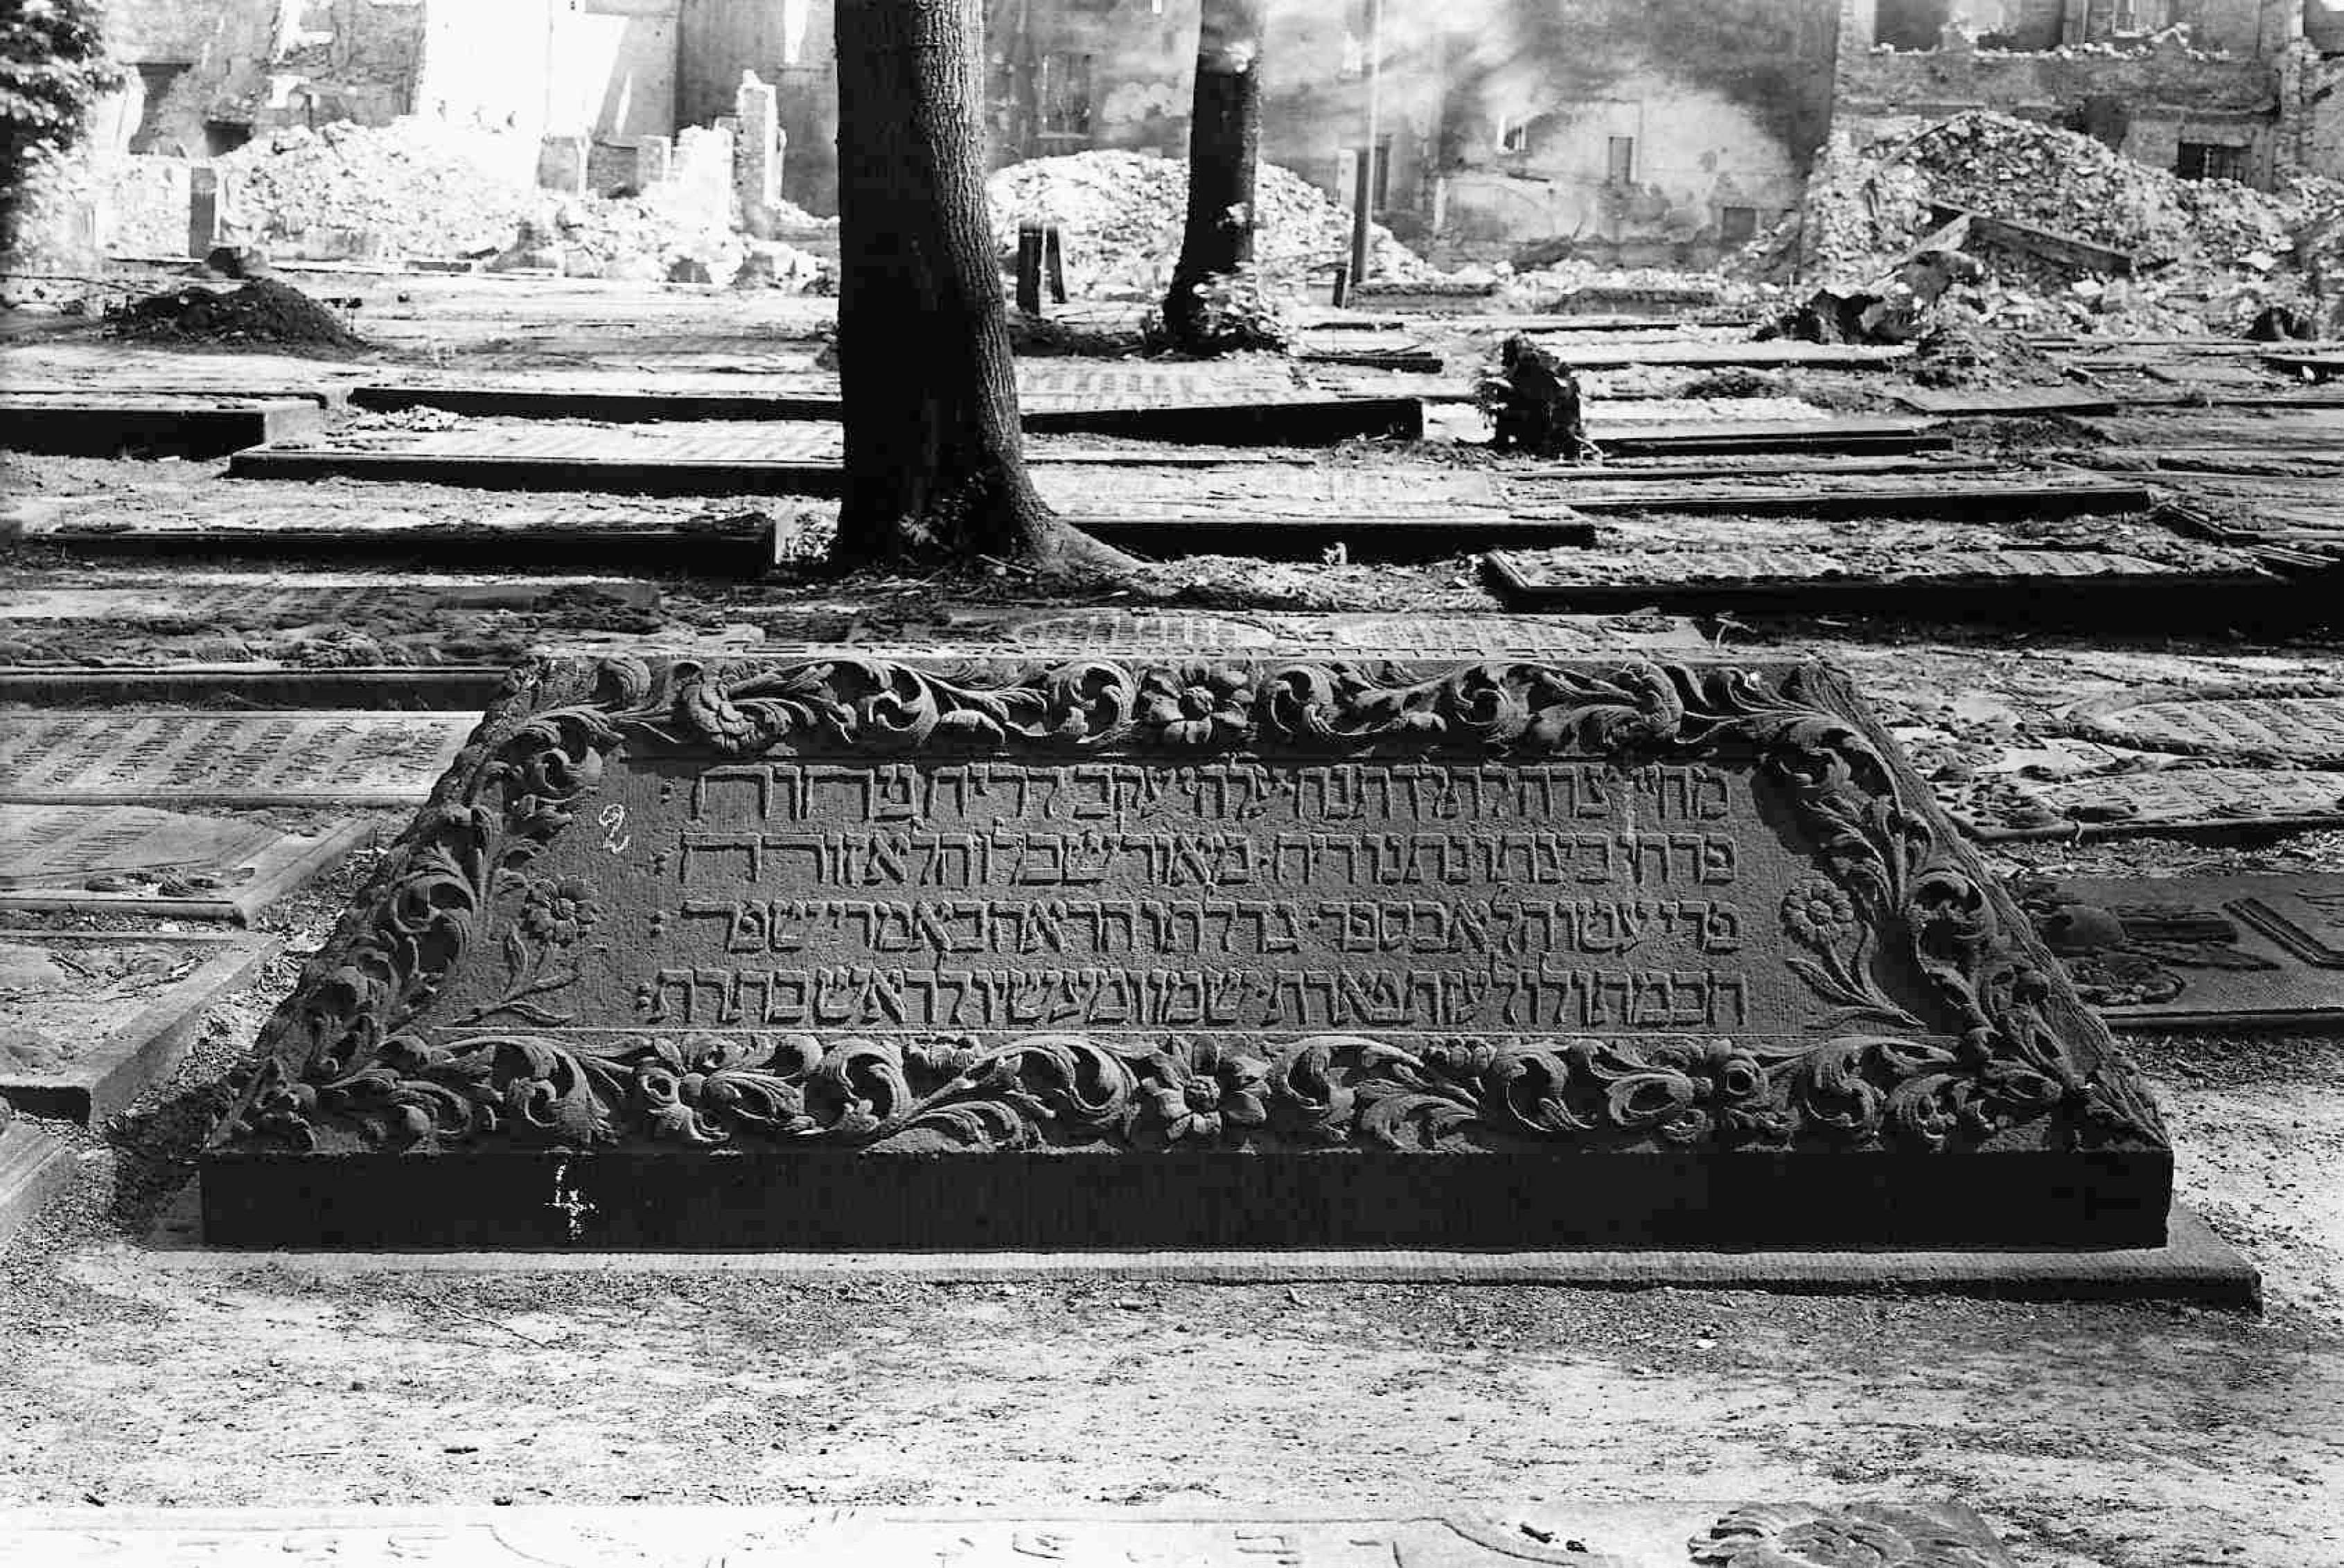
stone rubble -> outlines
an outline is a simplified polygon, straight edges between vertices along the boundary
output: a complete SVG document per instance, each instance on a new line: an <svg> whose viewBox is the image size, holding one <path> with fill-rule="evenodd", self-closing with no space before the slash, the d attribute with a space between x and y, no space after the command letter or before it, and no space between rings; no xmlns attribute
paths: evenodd
<svg viewBox="0 0 2344 1568"><path fill-rule="evenodd" d="M1177 256L1186 216L1187 169L1184 161L1132 151L1096 150L1007 165L990 177L985 187L996 245L1005 259L1015 258L1018 226L1024 222L1057 223L1063 231L1068 286L1079 295L1127 289L1145 295L1165 288ZM1307 272L1343 262L1349 258L1351 214L1299 175L1267 161L1258 166L1257 258L1263 271L1298 286ZM1375 225L1370 237L1373 274L1380 279L1434 278L1440 272L1399 243L1382 225Z"/></svg>
<svg viewBox="0 0 2344 1568"><path fill-rule="evenodd" d="M2268 194L2229 180L2187 181L2126 157L2087 137L1993 112L1961 114L1911 137L1860 148L1835 142L1819 160L1809 183L1804 220L1790 219L1730 260L1725 271L1737 278L1780 280L1794 269L1813 282L1855 286L1879 281L1932 231L1932 203L2026 223L2135 257L2133 276L2111 277L1998 249L1986 257L1991 276L1964 301L1986 324L2031 331L2135 336L2163 333L2240 332L2265 309L2279 306L2311 319L2321 309L2311 283L2325 268L2328 311L2336 309L2334 276L2344 269L2344 183L2297 175Z"/></svg>
<svg viewBox="0 0 2344 1568"><path fill-rule="evenodd" d="M727 198L712 203L699 190L659 185L635 196L563 195L538 188L535 175L536 143L509 135L409 117L376 128L347 124L278 130L216 160L222 176L225 221L230 231L283 256L471 258L499 268L542 268L566 275L649 281L735 282L747 268L749 284L807 288L826 270L816 258L793 247L739 233ZM792 208L782 216L818 228L820 222Z"/></svg>

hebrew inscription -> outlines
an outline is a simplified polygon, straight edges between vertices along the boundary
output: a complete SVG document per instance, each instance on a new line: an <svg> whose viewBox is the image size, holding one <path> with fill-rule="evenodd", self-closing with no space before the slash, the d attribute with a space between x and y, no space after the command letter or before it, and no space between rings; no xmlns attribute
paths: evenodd
<svg viewBox="0 0 2344 1568"><path fill-rule="evenodd" d="M206 818L136 807L31 806L0 805L0 890L54 885L79 886L90 877L236 864L280 836L268 826L236 819Z"/></svg>
<svg viewBox="0 0 2344 1568"><path fill-rule="evenodd" d="M262 803L413 804L452 761L475 722L465 715L329 711L224 714L177 712L99 713L32 710L0 716L0 801L32 804L193 800Z"/></svg>
<svg viewBox="0 0 2344 1568"><path fill-rule="evenodd" d="M2081 733L2127 746L2198 755L2281 758L2314 765L2344 764L2344 693L2330 685L2214 687L2204 691L2159 688L2091 700L2067 715L2069 724Z"/></svg>
<svg viewBox="0 0 2344 1568"><path fill-rule="evenodd" d="M667 893L645 916L640 951L664 959L638 983L642 1022L686 1027L1415 1029L1740 1030L1789 1021L1783 986L1747 969L1744 848L1756 824L1745 788L1719 767L1693 765L1199 763L879 764L809 761L710 766L670 801L618 799L634 830L629 877Z"/></svg>

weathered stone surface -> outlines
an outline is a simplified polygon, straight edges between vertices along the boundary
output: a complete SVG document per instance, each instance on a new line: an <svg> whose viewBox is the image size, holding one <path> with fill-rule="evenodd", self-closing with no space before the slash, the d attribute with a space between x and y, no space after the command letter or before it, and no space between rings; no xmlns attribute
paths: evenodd
<svg viewBox="0 0 2344 1568"><path fill-rule="evenodd" d="M1072 657L1093 653L1147 654L1167 657L1219 651L1285 657L1350 658L1372 653L1393 657L1460 659L1572 656L1662 649L1688 652L1707 649L1710 642L1689 619L1654 615L1593 617L1406 613L1318 614L1253 612L1136 612L1115 607L1056 611L955 611L937 620L917 622L861 617L852 633L854 641L926 651L1011 652Z"/></svg>
<svg viewBox="0 0 2344 1568"><path fill-rule="evenodd" d="M210 817L132 806L0 805L0 908L77 910L154 914L246 924L261 909L337 863L374 831L366 822L338 823L314 834L296 835L244 819Z"/></svg>
<svg viewBox="0 0 2344 1568"><path fill-rule="evenodd" d="M2063 716L2068 728L2088 737L2137 749L2219 757L2278 759L2321 765L2344 764L2344 688L2332 683L2267 683L2192 687L2161 687L2095 698L2075 706Z"/></svg>
<svg viewBox="0 0 2344 1568"><path fill-rule="evenodd" d="M243 936L97 935L25 932L0 935L0 1097L32 1114L97 1122L124 1106L177 1063L207 1007L247 977L278 946L275 939Z"/></svg>
<svg viewBox="0 0 2344 1568"><path fill-rule="evenodd" d="M2146 1093L1842 681L1821 669L1492 662L889 659L872 652L798 660L549 662L516 689L263 1036L264 1066L205 1157L206 1229L214 1240L741 1246L1885 1244L2152 1240L2162 1236L2170 1158Z"/></svg>
<svg viewBox="0 0 2344 1568"><path fill-rule="evenodd" d="M136 807L26 806L0 805L0 891L43 886L79 886L94 876L120 875L158 877L167 872L236 865L281 836L262 824L231 818L208 818Z"/></svg>
<svg viewBox="0 0 2344 1568"><path fill-rule="evenodd" d="M471 582L377 576L369 580L323 576L314 581L258 581L215 576L185 577L135 586L18 586L0 591L0 621L73 621L203 622L260 627L320 622L369 621L452 611L527 611L554 601L584 608L615 607L656 608L660 598L656 584L615 579L563 578L503 582Z"/></svg>
<svg viewBox="0 0 2344 1568"><path fill-rule="evenodd" d="M1496 521L1510 515L1509 503L1489 474L1467 470L1318 468L1239 464L1217 470L1079 465L1051 470L1043 480L1046 496L1056 509L1089 517L1214 519L1224 515L1448 518L1469 520L1478 514Z"/></svg>
<svg viewBox="0 0 2344 1568"><path fill-rule="evenodd" d="M2319 825L2344 823L2344 772L2278 770L2240 767L2177 766L2153 772L2046 780L2013 775L2000 781L1992 817L1960 816L1964 829L1983 841L2030 836L2101 836L2143 831L2252 827L2259 824Z"/></svg>
<svg viewBox="0 0 2344 1568"><path fill-rule="evenodd" d="M2021 895L2047 944L2066 967L2082 996L2119 1028L2266 1027L2326 1024L2344 1018L2344 875L2245 875L2226 877L2067 878L2032 885Z"/></svg>
<svg viewBox="0 0 2344 1568"><path fill-rule="evenodd" d="M464 715L323 710L234 714L21 710L0 715L0 802L36 804L204 801L251 804L409 804L428 793L432 780L452 762L475 722Z"/></svg>
<svg viewBox="0 0 2344 1568"><path fill-rule="evenodd" d="M56 1191L70 1180L74 1164L73 1155L64 1145L32 1125L12 1121L7 1101L0 1098L0 1249ZM5 1527L0 1527L0 1547L8 1542Z"/></svg>
<svg viewBox="0 0 2344 1568"><path fill-rule="evenodd" d="M1208 362L1157 365L1142 361L1062 362L1026 359L1016 364L1020 408L1046 410L1222 406L1317 400L1324 396L1301 385L1288 363L1275 359L1216 365Z"/></svg>
<svg viewBox="0 0 2344 1568"><path fill-rule="evenodd" d="M571 1568L828 1568L833 1564L951 1564L955 1568L1031 1568L1035 1564L1127 1564L1134 1568L1508 1568L1526 1563L1568 1568L1794 1568L1827 1564L1914 1568L2015 1568L2014 1561L1976 1513L1958 1503L1934 1502L1537 1504L1510 1511L1403 1516L1250 1512L873 1512L682 1508L380 1509L367 1511L22 1511L0 1523L0 1545L53 1568L176 1568L198 1563L277 1561L408 1568L486 1568L523 1563Z"/></svg>
<svg viewBox="0 0 2344 1568"><path fill-rule="evenodd" d="M0 390L0 426L8 450L71 455L168 454L209 459L254 444L311 433L322 428L323 413L317 402L304 399L258 400L164 394L88 391L42 391Z"/></svg>
<svg viewBox="0 0 2344 1568"><path fill-rule="evenodd" d="M2188 572L2134 556L2091 549L2060 550L1947 549L1892 560L1871 559L1860 547L1836 551L1801 548L1724 548L1680 551L1492 552L1505 586L1531 602L1621 584L1657 584L1830 586L1867 579L1881 583L2008 582L2026 584L2098 578L2184 578Z"/></svg>

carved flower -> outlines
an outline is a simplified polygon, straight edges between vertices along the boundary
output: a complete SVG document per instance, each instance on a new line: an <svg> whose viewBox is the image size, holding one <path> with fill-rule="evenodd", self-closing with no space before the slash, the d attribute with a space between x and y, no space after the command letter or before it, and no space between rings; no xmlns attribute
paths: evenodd
<svg viewBox="0 0 2344 1568"><path fill-rule="evenodd" d="M570 946L596 924L601 914L597 889L591 882L572 876L561 878L529 877L520 918L521 929L532 937L561 946Z"/></svg>
<svg viewBox="0 0 2344 1568"><path fill-rule="evenodd" d="M1262 1124L1268 1118L1266 1064L1247 1058L1230 1058L1204 1068L1147 1084L1144 1091L1148 1108L1168 1142L1217 1140L1226 1124L1247 1128Z"/></svg>
<svg viewBox="0 0 2344 1568"><path fill-rule="evenodd" d="M1188 749L1203 749L1233 744L1251 732L1255 692L1245 672L1232 668L1192 665L1175 670L1153 670L1144 678L1138 708L1140 723L1157 733L1164 744Z"/></svg>
<svg viewBox="0 0 2344 1568"><path fill-rule="evenodd" d="M1819 949L1832 949L1854 922L1854 911L1849 895L1824 877L1811 875L1799 879L1785 895L1780 908L1783 925L1798 940Z"/></svg>

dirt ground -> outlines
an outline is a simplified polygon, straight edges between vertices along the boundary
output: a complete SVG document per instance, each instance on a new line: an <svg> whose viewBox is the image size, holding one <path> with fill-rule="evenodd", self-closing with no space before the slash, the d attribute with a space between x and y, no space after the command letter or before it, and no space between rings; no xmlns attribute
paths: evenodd
<svg viewBox="0 0 2344 1568"><path fill-rule="evenodd" d="M2344 1559L2344 1037L2146 1038L2134 1043L2177 1134L2180 1196L2264 1271L2263 1316L2154 1304L2024 1303L1961 1298L1420 1285L802 1284L675 1263L610 1272L350 1272L265 1264L164 1268L140 1249L158 1210L184 1186L219 1086L379 852L369 851L259 918L288 945L254 985L216 1010L178 1072L100 1130L42 1123L80 1155L73 1185L0 1257L0 1506L693 1502L806 1506L1212 1506L1524 1511L1561 1499L1959 1497L1980 1510L2030 1568L2319 1568ZM2339 646L2223 626L2123 638L1840 619L1710 623L1727 652L1815 652L1847 665L1893 722L1935 748L1989 748L2052 703L2156 680L2344 675ZM1162 572L1117 602L1489 612L1497 607L1470 558L1404 567L1196 560ZM2009 846L1998 866L2076 873L2344 870L2344 833L2204 842L2153 837ZM925 606L1025 592L1015 575L827 582L802 573L763 585L665 582L667 624L700 633L822 599L859 601L912 619ZM530 339L495 310L378 321L378 339L435 359L470 342L524 366L614 327L587 296ZM32 496L183 492L197 513L216 465L12 460L0 483ZM460 492L380 485L367 501L426 512L484 504ZM133 922L63 916L21 923L50 929L131 928ZM20 551L9 572L66 565L52 552ZM692 321L652 316L640 330L685 335ZM76 569L79 582L121 581L127 567ZM412 628L357 628L389 648Z"/></svg>
<svg viewBox="0 0 2344 1568"><path fill-rule="evenodd" d="M366 869L367 855L262 917L289 946L257 985L217 1011L176 1077L99 1134L45 1123L83 1151L75 1183L12 1248L0 1274L0 1505L686 1502L834 1506L1146 1504L1528 1508L1551 1498L1955 1496L1972 1502L2038 1568L2300 1567L2344 1561L2333 1505L2344 1488L2344 1037L2147 1038L2136 1043L2178 1138L2181 1196L2264 1270L2269 1308L2262 1318L2177 1306L1483 1286L795 1283L666 1264L644 1272L342 1273L292 1267L158 1269L138 1249L157 1209L183 1181L215 1087ZM2256 846L2147 839L2028 847L2016 861L2072 870L2295 869L2343 863L2331 835ZM1985 652L1947 643L1899 646L1883 695L1979 686ZM2088 685L2106 652L2050 650L2019 662ZM1852 641L1834 651L1858 670L1892 650Z"/></svg>

